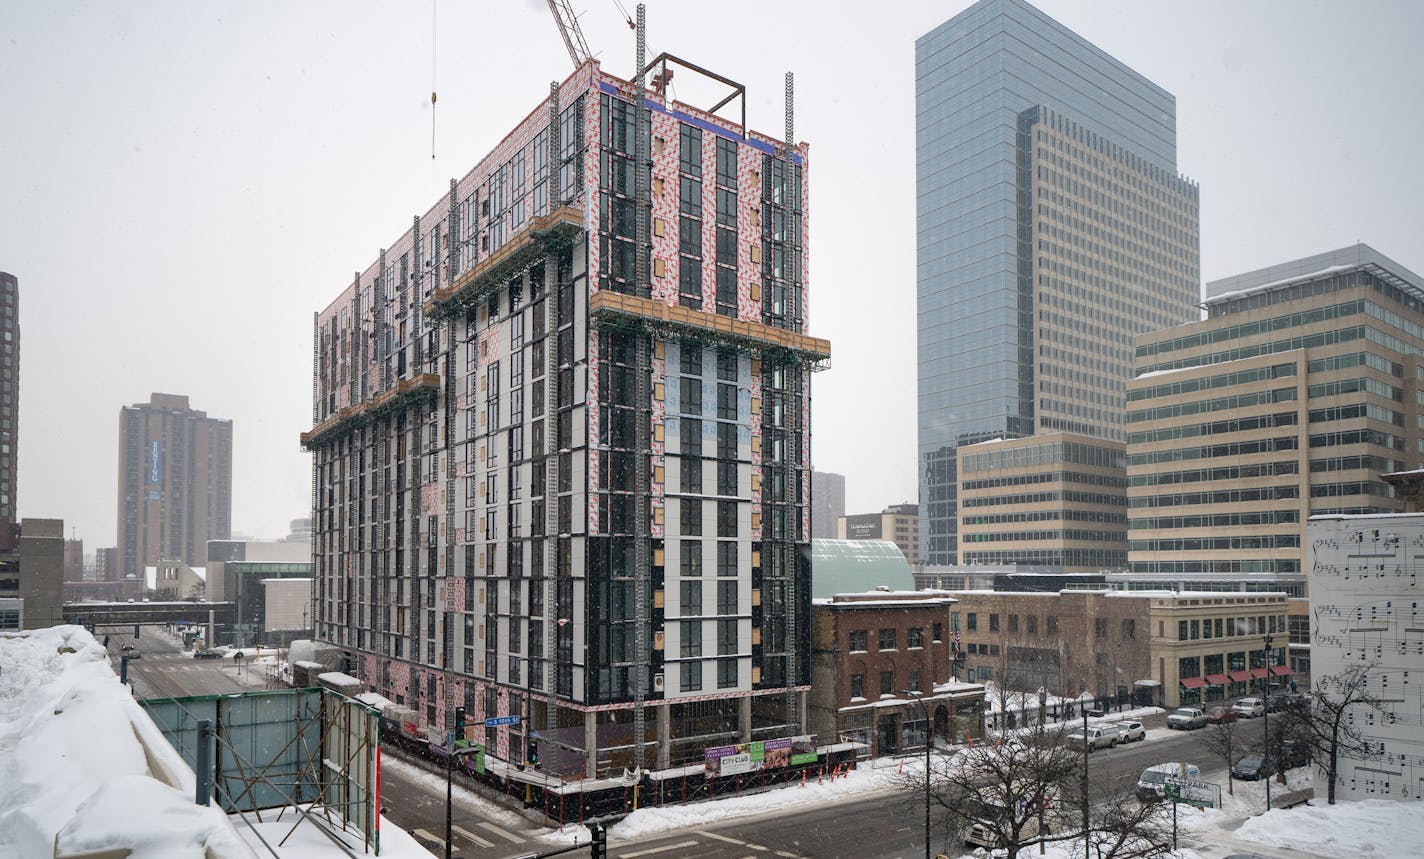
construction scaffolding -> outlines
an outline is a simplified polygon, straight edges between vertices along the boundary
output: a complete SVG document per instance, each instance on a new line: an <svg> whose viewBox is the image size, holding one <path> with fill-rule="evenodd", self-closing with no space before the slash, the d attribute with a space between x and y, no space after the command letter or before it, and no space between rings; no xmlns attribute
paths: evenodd
<svg viewBox="0 0 1424 859"><path fill-rule="evenodd" d="M365 851L380 855L379 713L371 707L323 688L249 692L244 694L144 700L140 702L174 748L194 770L200 783L209 782L222 810L250 824L249 813L262 823L267 814L279 821L293 813L293 826L277 847L305 820L349 855L354 856L338 833L359 833ZM213 755L199 748L210 729L217 750ZM199 761L209 762L210 770L199 773ZM275 858L277 849L257 835Z"/></svg>

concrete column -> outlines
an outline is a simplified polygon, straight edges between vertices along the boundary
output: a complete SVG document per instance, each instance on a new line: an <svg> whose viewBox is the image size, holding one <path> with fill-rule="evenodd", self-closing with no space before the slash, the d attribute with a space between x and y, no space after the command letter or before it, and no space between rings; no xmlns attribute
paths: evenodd
<svg viewBox="0 0 1424 859"><path fill-rule="evenodd" d="M797 692L797 718L796 733L801 734L810 733L809 722L809 692L805 690Z"/></svg>
<svg viewBox="0 0 1424 859"><path fill-rule="evenodd" d="M750 742L752 737L752 701L750 696L739 698L739 704L740 742L745 743Z"/></svg>
<svg viewBox="0 0 1424 859"><path fill-rule="evenodd" d="M670 765L670 705L667 701L655 706L656 733L658 746L655 766L659 769L668 769Z"/></svg>
<svg viewBox="0 0 1424 859"><path fill-rule="evenodd" d="M596 711L586 711L584 717L584 743L586 758L586 778L596 778L596 773L598 756L597 751L597 724Z"/></svg>

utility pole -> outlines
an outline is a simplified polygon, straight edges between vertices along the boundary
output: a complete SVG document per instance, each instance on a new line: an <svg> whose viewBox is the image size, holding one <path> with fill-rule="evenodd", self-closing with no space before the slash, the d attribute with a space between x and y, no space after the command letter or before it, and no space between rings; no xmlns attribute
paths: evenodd
<svg viewBox="0 0 1424 859"><path fill-rule="evenodd" d="M1089 751L1091 747L1088 732L1088 708L1080 694L1079 702L1083 723L1083 766L1081 784L1081 808L1085 857L1091 856L1088 787L1089 783L1088 774Z"/></svg>
<svg viewBox="0 0 1424 859"><path fill-rule="evenodd" d="M1269 728L1269 707L1267 701L1267 691L1271 673L1271 649L1273 641L1273 635L1268 633L1263 637L1264 651L1264 659L1267 675L1262 681L1263 731L1263 769L1266 760L1271 760L1279 767L1279 762L1274 760ZM1266 790L1266 811L1271 810L1271 782L1274 778L1274 772L1264 777Z"/></svg>

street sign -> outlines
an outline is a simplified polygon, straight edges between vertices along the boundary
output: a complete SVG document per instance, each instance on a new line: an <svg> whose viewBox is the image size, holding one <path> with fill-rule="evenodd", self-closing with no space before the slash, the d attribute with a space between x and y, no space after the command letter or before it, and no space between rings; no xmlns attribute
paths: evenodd
<svg viewBox="0 0 1424 859"><path fill-rule="evenodd" d="M1181 788L1179 784L1167 783L1165 786L1165 793L1167 798L1173 800L1181 800Z"/></svg>
<svg viewBox="0 0 1424 859"><path fill-rule="evenodd" d="M519 724L521 718L517 715L499 717L491 718L485 720L486 727L496 727Z"/></svg>

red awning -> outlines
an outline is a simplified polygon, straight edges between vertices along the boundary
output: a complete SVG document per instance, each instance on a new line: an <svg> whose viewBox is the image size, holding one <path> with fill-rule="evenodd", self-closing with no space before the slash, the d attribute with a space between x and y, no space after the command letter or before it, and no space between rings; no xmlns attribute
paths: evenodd
<svg viewBox="0 0 1424 859"><path fill-rule="evenodd" d="M1220 686L1225 685L1228 681L1226 674L1209 674L1204 676L1208 684L1214 686Z"/></svg>
<svg viewBox="0 0 1424 859"><path fill-rule="evenodd" d="M1245 682L1251 679L1251 672L1246 670L1234 670L1229 672L1230 680L1237 682Z"/></svg>
<svg viewBox="0 0 1424 859"><path fill-rule="evenodd" d="M1287 665L1276 665L1271 668L1272 673L1278 676L1285 676L1291 674L1291 671Z"/></svg>
<svg viewBox="0 0 1424 859"><path fill-rule="evenodd" d="M1260 667L1251 669L1251 677L1258 679L1266 678L1270 672L1265 667Z"/></svg>
<svg viewBox="0 0 1424 859"><path fill-rule="evenodd" d="M1180 680L1180 684L1185 687L1191 689L1199 689L1207 686L1207 681L1200 677L1195 677L1191 678L1184 678Z"/></svg>

